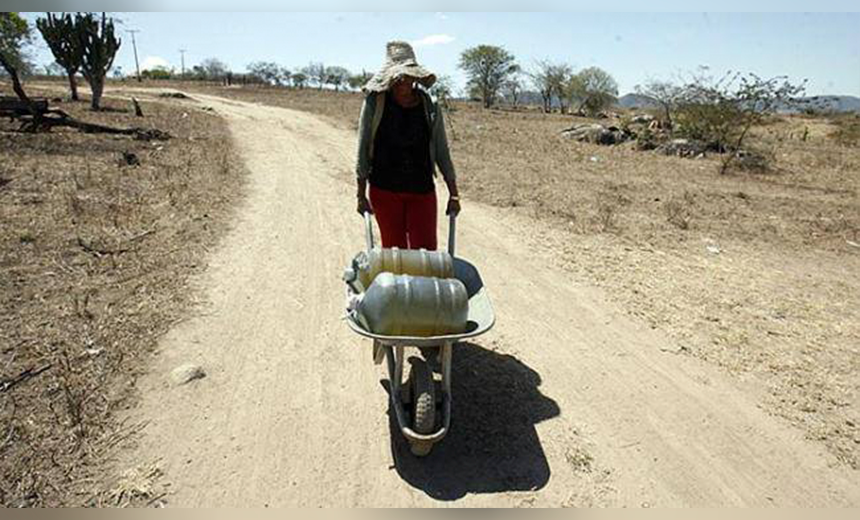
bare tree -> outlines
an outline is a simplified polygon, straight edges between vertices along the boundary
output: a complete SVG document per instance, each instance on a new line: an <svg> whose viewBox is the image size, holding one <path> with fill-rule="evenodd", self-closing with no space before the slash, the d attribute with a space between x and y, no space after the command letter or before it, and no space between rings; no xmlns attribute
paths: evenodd
<svg viewBox="0 0 860 520"><path fill-rule="evenodd" d="M502 93L505 98L507 98L511 105L515 107L518 106L519 100L523 90L523 83L521 75L518 73L513 75L502 85Z"/></svg>
<svg viewBox="0 0 860 520"><path fill-rule="evenodd" d="M271 85L281 85L281 70L280 66L272 62L264 62L260 61L250 63L247 68L248 72L252 75L255 76L265 83Z"/></svg>
<svg viewBox="0 0 860 520"><path fill-rule="evenodd" d="M354 90L359 90L371 79L373 75L365 70L362 70L362 72L354 75L349 78L348 82L350 87Z"/></svg>
<svg viewBox="0 0 860 520"><path fill-rule="evenodd" d="M703 70L691 78L684 86L678 102L676 119L679 134L702 141L711 148L721 152L729 152L721 163L720 173L726 173L743 146L751 128L781 107L799 104L798 98L805 90L805 80L799 84L791 83L786 76L781 76L765 79L751 73L728 72L717 80L710 76Z"/></svg>
<svg viewBox="0 0 860 520"><path fill-rule="evenodd" d="M301 71L297 71L292 74L291 79L294 87L298 89L302 89L307 85L308 78L305 72Z"/></svg>
<svg viewBox="0 0 860 520"><path fill-rule="evenodd" d="M549 75L550 62L546 60L538 60L529 74L532 84L541 96L543 103L543 109L545 113L550 112L553 92Z"/></svg>
<svg viewBox="0 0 860 520"><path fill-rule="evenodd" d="M278 77L279 82L283 85L288 86L291 80L292 73L289 69L285 67L280 67Z"/></svg>
<svg viewBox="0 0 860 520"><path fill-rule="evenodd" d="M543 101L544 111L548 113L552 110L552 104L554 99L558 99L563 112L565 111L565 87L572 73L572 66L562 63L554 63L548 60L538 60L532 71L529 75L534 86L540 94Z"/></svg>
<svg viewBox="0 0 860 520"><path fill-rule="evenodd" d="M443 74L437 77L436 81L430 89L430 94L436 98L441 105L448 106L448 99L451 97L453 89L451 77Z"/></svg>
<svg viewBox="0 0 860 520"><path fill-rule="evenodd" d="M220 80L228 74L229 70L228 66L223 62L216 58L207 58L201 62L199 66L194 68L193 70L198 71L202 74L204 79L211 80Z"/></svg>
<svg viewBox="0 0 860 520"><path fill-rule="evenodd" d="M330 66L325 69L325 82L335 87L335 91L339 91L341 86L348 82L351 74L346 68L338 66Z"/></svg>
<svg viewBox="0 0 860 520"><path fill-rule="evenodd" d="M635 88L636 93L647 98L660 106L663 112L665 124L667 128L671 128L673 123L672 118L672 114L681 98L683 91L681 87L668 81L650 80L644 85L637 85Z"/></svg>
<svg viewBox="0 0 860 520"><path fill-rule="evenodd" d="M317 85L319 90L322 90L327 81L326 68L324 64L320 62L311 62L308 66L301 70L310 81Z"/></svg>

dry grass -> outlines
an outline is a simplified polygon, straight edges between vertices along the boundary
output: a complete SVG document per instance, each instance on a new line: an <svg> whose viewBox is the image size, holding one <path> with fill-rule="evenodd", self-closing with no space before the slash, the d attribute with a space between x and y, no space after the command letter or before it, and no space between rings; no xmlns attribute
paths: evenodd
<svg viewBox="0 0 860 520"><path fill-rule="evenodd" d="M855 147L860 146L860 114L855 114L851 115L845 115L832 118L832 121L836 128L830 135L836 142L845 146L851 146Z"/></svg>
<svg viewBox="0 0 860 520"><path fill-rule="evenodd" d="M37 135L17 133L15 124L0 122L0 319L0 376L4 382L32 368L50 368L0 393L0 501L7 506L87 504L97 484L96 471L127 431L116 422L113 411L128 406L136 375L158 337L189 311L191 292L182 290L187 278L202 269L204 255L224 229L233 202L240 196L242 177L224 121L216 117L156 103L143 103L146 119L135 118L126 103L108 99L109 112L93 113L82 103L62 103L60 107L81 119L119 126L146 126L168 131L175 137L167 142L143 142L124 137L80 133L64 129ZM134 154L141 164L129 166L123 154Z"/></svg>

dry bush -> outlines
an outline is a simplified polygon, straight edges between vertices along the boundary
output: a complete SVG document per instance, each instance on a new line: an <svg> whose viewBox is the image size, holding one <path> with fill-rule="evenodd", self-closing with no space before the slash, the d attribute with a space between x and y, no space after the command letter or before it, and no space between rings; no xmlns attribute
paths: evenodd
<svg viewBox="0 0 860 520"><path fill-rule="evenodd" d="M837 128L829 136L840 145L856 147L860 146L860 114L845 115L840 117L832 118L832 122Z"/></svg>
<svg viewBox="0 0 860 520"><path fill-rule="evenodd" d="M626 201L624 197L618 194L617 191L602 191L597 194L596 213L595 219L600 230L605 233L618 230L618 219L621 208L625 205Z"/></svg>
<svg viewBox="0 0 860 520"><path fill-rule="evenodd" d="M673 196L668 199L664 205L667 221L676 227L683 230L689 230L693 216L694 197L691 192L685 191L682 197Z"/></svg>
<svg viewBox="0 0 860 520"><path fill-rule="evenodd" d="M753 173L766 173L771 172L776 161L773 153L761 147L749 148L735 152L735 158L730 165L731 169L736 169L744 172Z"/></svg>
<svg viewBox="0 0 860 520"><path fill-rule="evenodd" d="M168 131L175 137L167 142L139 142L127 137L80 133L62 128L43 134L18 134L16 124L0 123L0 241L0 484L0 502L6 505L77 505L89 501L94 474L110 446L117 443L119 428L113 414L129 397L142 363L161 335L190 308L190 293L184 289L185 281L202 267L204 253L219 238L233 203L241 193L242 172L234 155L225 122L215 116L158 103L144 104L145 125ZM119 126L141 125L125 101L107 100L110 110L93 114L84 103L62 104L61 108L84 120ZM126 153L134 154L141 162L133 167L121 160Z"/></svg>

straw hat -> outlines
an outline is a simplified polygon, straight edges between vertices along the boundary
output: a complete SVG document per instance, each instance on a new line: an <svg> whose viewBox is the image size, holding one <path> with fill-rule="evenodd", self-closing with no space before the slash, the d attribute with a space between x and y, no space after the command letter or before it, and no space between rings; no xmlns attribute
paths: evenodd
<svg viewBox="0 0 860 520"><path fill-rule="evenodd" d="M414 51L410 44L402 41L387 42L386 51L386 61L381 70L372 77L362 89L366 93L386 91L399 78L405 76L413 77L426 88L430 88L436 81L436 76L417 63Z"/></svg>

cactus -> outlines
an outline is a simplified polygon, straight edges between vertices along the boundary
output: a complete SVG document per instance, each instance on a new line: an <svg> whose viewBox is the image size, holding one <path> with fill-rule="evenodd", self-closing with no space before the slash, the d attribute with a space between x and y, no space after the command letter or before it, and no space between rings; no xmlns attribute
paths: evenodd
<svg viewBox="0 0 860 520"><path fill-rule="evenodd" d="M113 63L116 53L120 47L122 41L115 36L113 20L109 20L103 11L100 23L91 13L77 14L75 22L75 32L82 49L82 73L89 83L92 91L92 110L99 110L104 87L105 78Z"/></svg>
<svg viewBox="0 0 860 520"><path fill-rule="evenodd" d="M75 101L79 100L77 89L76 73L80 70L83 59L83 51L76 35L76 27L75 20L71 14L63 13L58 16L48 12L46 18L37 18L36 25L48 45L56 61L67 72L71 94L71 99Z"/></svg>

